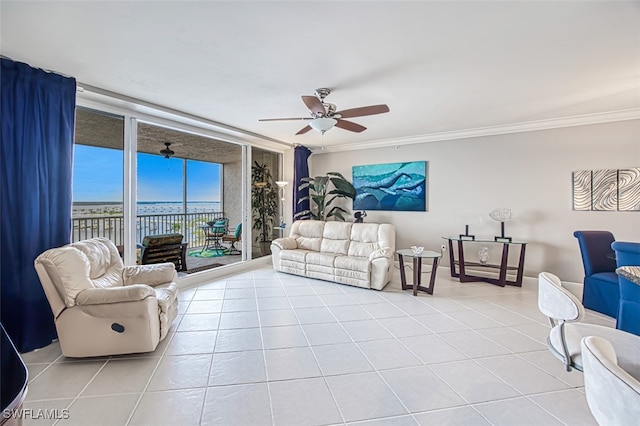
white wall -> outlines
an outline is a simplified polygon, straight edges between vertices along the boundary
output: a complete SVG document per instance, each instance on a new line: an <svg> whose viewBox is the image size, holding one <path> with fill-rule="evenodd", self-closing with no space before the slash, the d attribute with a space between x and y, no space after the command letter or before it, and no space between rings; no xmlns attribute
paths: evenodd
<svg viewBox="0 0 640 426"><path fill-rule="evenodd" d="M369 211L365 221L393 223L397 229L397 248L419 245L437 251L444 242L441 236L461 234L465 229L455 218L463 213L479 213L485 218L481 226L469 229L472 234L493 236L499 234L499 224L487 216L496 207L510 207L517 216L505 226L507 235L528 241L524 275L534 277L542 270L556 273L564 280L582 282L583 272L577 241L572 232L579 229L597 229L610 230L618 240L640 241L640 212L580 212L572 210L572 170L640 167L640 120L619 122L513 134L344 152L314 153L309 160L311 176L319 175L329 171L338 171L350 179L353 165L359 165L428 160L427 212L413 212ZM499 258L498 247L491 247L491 258L494 262Z"/></svg>

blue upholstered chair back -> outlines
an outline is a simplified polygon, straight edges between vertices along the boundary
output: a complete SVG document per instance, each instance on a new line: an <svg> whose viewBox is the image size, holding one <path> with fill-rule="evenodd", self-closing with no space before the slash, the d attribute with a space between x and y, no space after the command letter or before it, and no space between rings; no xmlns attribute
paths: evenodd
<svg viewBox="0 0 640 426"><path fill-rule="evenodd" d="M613 234L608 231L589 230L591 231L575 231L574 235L578 240L585 272L582 301L584 307L615 318L618 314L620 297L618 277L615 272L616 263L611 245L615 240Z"/></svg>
<svg viewBox="0 0 640 426"><path fill-rule="evenodd" d="M617 266L627 266L640 265L640 243L632 242L628 242L616 241L611 243L611 248L616 252L616 258Z"/></svg>
<svg viewBox="0 0 640 426"><path fill-rule="evenodd" d="M620 295L619 308L616 327L621 330L638 335L640 335L640 286L619 275L619 285ZM615 241L611 245L612 249L615 250L617 266L627 266L640 265L640 243Z"/></svg>
<svg viewBox="0 0 640 426"><path fill-rule="evenodd" d="M588 277L594 274L604 272L614 272L616 268L616 261L613 256L613 252L611 244L615 241L613 234L608 231L591 230L593 231L575 231L574 235L578 240L582 257L585 274Z"/></svg>

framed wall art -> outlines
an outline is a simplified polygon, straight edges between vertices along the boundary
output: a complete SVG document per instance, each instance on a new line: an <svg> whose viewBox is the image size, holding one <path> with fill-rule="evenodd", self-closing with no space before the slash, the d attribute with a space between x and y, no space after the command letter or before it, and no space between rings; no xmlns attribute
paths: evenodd
<svg viewBox="0 0 640 426"><path fill-rule="evenodd" d="M394 163L354 166L352 170L353 176L353 184L356 190L356 196L353 203L353 210L419 211L427 211L427 161L422 161L412 162Z"/></svg>
<svg viewBox="0 0 640 426"><path fill-rule="evenodd" d="M573 210L580 211L640 211L640 168L630 168L627 169L583 170L573 172Z"/></svg>

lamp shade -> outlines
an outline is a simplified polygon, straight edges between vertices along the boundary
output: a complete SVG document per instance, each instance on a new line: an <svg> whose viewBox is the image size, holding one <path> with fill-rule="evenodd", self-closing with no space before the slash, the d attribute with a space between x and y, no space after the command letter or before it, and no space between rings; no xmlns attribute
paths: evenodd
<svg viewBox="0 0 640 426"><path fill-rule="evenodd" d="M334 127L338 120L332 118L326 117L321 117L310 121L309 124L313 129L319 132L323 133L330 129Z"/></svg>

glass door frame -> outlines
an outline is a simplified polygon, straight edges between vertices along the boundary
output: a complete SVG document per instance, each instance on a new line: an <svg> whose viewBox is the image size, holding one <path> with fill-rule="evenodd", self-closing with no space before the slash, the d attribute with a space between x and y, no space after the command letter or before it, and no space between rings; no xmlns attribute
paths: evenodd
<svg viewBox="0 0 640 426"><path fill-rule="evenodd" d="M250 198L251 178L251 147L255 146L283 155L291 147L279 141L269 141L267 137L254 143L246 140L260 136L248 132L244 134L239 130L184 113L153 105L94 88L85 87L77 93L76 102L77 106L119 115L124 118L124 166L123 211L125 227L124 234L124 264L133 266L136 262L136 230L137 158L137 123L141 122L195 134L199 136L217 139L226 142L240 145L242 149L242 171L244 178L242 182L242 234L241 245L243 254L241 263L251 260L249 253L253 239L251 228L251 202ZM233 134L220 133L226 131Z"/></svg>

